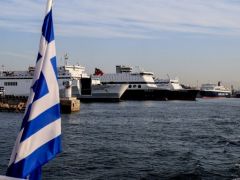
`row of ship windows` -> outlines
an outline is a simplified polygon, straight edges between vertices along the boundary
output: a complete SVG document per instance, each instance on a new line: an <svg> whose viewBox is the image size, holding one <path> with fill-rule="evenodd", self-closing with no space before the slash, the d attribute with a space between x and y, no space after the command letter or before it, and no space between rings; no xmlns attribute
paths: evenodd
<svg viewBox="0 0 240 180"><path fill-rule="evenodd" d="M128 88L141 88L141 85L136 86L138 85L129 85Z"/></svg>
<svg viewBox="0 0 240 180"><path fill-rule="evenodd" d="M4 86L17 86L17 82L4 82ZM141 88L141 85L129 85L129 88ZM64 86L64 83L63 84Z"/></svg>
<svg viewBox="0 0 240 180"><path fill-rule="evenodd" d="M17 86L17 82L4 82L4 86Z"/></svg>

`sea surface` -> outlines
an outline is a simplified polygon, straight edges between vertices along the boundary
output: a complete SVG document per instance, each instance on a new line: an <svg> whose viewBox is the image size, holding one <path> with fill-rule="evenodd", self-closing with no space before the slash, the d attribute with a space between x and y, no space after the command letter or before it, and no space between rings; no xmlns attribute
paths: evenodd
<svg viewBox="0 0 240 180"><path fill-rule="evenodd" d="M128 101L117 103L97 103L81 104L81 112L62 116L62 126L63 152L55 159L43 167L43 179L52 180L66 179L70 180L85 179L123 180L134 179L146 180L165 179L207 179L211 180L232 179L240 177L240 99L200 99L192 102L184 101ZM5 174L7 166L16 136L20 127L21 121L23 114L17 113L0 113L0 174Z"/></svg>

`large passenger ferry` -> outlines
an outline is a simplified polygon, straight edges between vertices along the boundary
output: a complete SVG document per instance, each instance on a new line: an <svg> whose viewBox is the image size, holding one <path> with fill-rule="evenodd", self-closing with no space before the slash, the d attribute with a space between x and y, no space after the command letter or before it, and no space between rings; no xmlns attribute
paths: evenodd
<svg viewBox="0 0 240 180"><path fill-rule="evenodd" d="M168 92L170 90L159 90L156 84L155 83L153 76L154 75L152 72L148 72L140 69L133 69L132 67L128 66L121 65L117 65L116 68L116 73L110 73L106 74L104 73L99 69L95 69L95 73L92 77L98 77L103 84L128 84L128 88L127 89L122 96L121 99L126 100L167 100Z"/></svg>
<svg viewBox="0 0 240 180"><path fill-rule="evenodd" d="M222 85L221 86L221 82L218 82L218 84L204 84L201 86L200 93L201 97L231 97L231 90L228 89Z"/></svg>
<svg viewBox="0 0 240 180"><path fill-rule="evenodd" d="M85 67L78 65L69 65L66 63L65 65L58 67L58 81L60 92L60 96L63 97L65 93L64 94L66 82L67 83L71 82L72 90L72 96L77 97L84 100L97 101L101 100L102 101L115 101L120 100L121 96L127 88L127 84L115 85L109 85L107 86L100 83L100 82L96 83L96 79L93 83L91 77L85 73ZM34 67L29 67L27 71L12 71L0 70L0 95L27 96L29 93L29 89L32 85L32 80L34 72ZM88 83L86 86L86 81Z"/></svg>
<svg viewBox="0 0 240 180"><path fill-rule="evenodd" d="M27 71L8 71L4 70L0 72L0 87L4 90L4 94L7 95L24 96L28 96L29 92L29 87L33 86L32 85L32 80L34 72L34 67L29 67ZM79 65L66 65L58 67L58 82L60 90L61 95L64 88L64 83L71 80L72 82L73 89L78 88L80 88L79 80L83 77L88 77L88 75L84 72L85 68Z"/></svg>

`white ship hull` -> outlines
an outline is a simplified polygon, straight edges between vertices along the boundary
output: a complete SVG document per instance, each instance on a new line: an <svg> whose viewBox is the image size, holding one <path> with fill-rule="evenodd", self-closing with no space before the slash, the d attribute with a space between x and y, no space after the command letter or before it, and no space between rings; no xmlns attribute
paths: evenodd
<svg viewBox="0 0 240 180"><path fill-rule="evenodd" d="M126 84L120 84L122 85L114 84L107 84L109 85L103 84L99 84L101 85L93 85L92 87L92 91L91 95L79 95L78 98L82 101L96 101L103 102L116 101L120 101L120 99L121 97L128 87L128 85Z"/></svg>

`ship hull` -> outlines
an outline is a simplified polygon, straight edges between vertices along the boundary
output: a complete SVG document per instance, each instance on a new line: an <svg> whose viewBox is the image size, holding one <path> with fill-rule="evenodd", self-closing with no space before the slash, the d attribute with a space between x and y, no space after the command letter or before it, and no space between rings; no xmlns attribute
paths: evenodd
<svg viewBox="0 0 240 180"><path fill-rule="evenodd" d="M235 96L236 98L240 98L240 94L236 94Z"/></svg>
<svg viewBox="0 0 240 180"><path fill-rule="evenodd" d="M104 103L113 102L119 102L121 101L120 98L116 98L112 97L108 98L99 97L89 96L90 97L85 96L83 97L79 97L78 100L79 98L81 102L91 103L92 102L104 102L102 103L106 102Z"/></svg>
<svg viewBox="0 0 240 180"><path fill-rule="evenodd" d="M171 90L169 91L168 100L180 100L195 101L197 96L199 92L199 90L193 89L183 89L179 90Z"/></svg>
<svg viewBox="0 0 240 180"><path fill-rule="evenodd" d="M123 100L140 100L138 101L145 100L153 100L166 101L168 96L169 92L168 90L150 89L141 89L137 90L126 90L122 97L120 98Z"/></svg>
<svg viewBox="0 0 240 180"><path fill-rule="evenodd" d="M217 97L224 98L229 98L231 97L231 93L229 92L212 91L200 91L200 96L203 98L219 98Z"/></svg>
<svg viewBox="0 0 240 180"><path fill-rule="evenodd" d="M82 102L119 102L121 97L126 90L128 86L127 84L124 84L120 85L102 85L92 86L92 91L91 95L79 95L78 99L79 98Z"/></svg>
<svg viewBox="0 0 240 180"><path fill-rule="evenodd" d="M200 90L183 89L185 90L173 90L155 89L149 89L145 90L128 90L125 92L121 98L123 100L156 100L160 101L173 100L187 100L192 101L196 100L197 95L199 91Z"/></svg>

